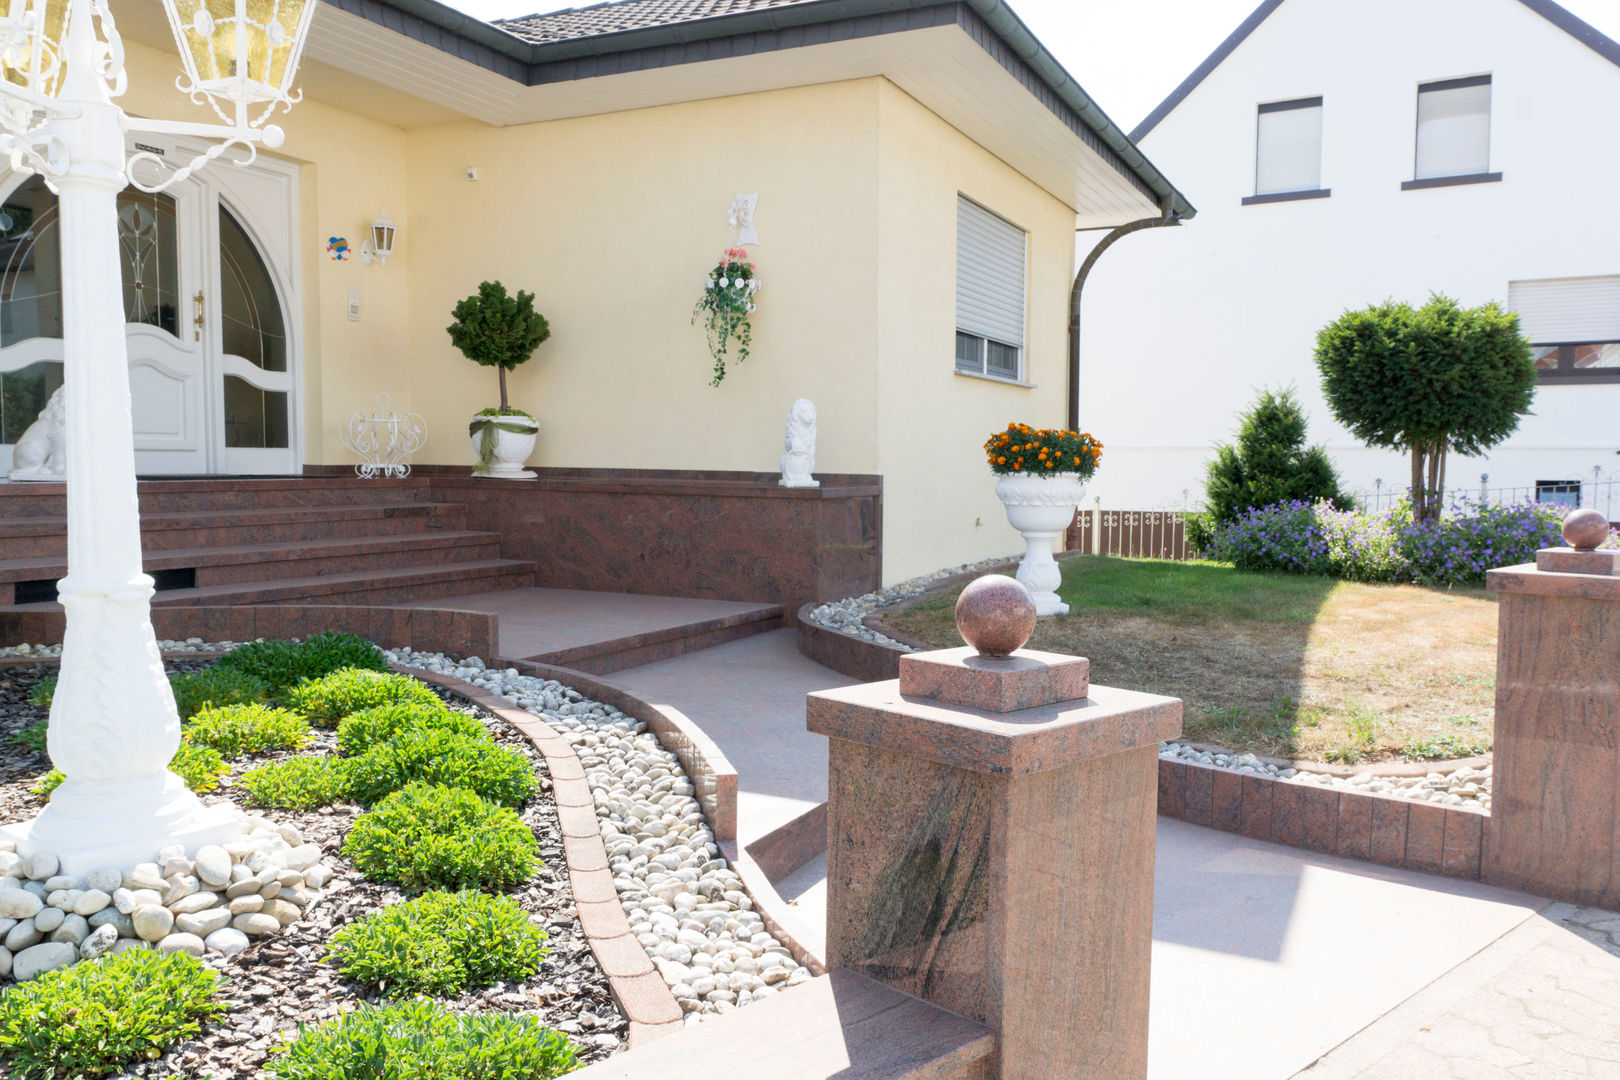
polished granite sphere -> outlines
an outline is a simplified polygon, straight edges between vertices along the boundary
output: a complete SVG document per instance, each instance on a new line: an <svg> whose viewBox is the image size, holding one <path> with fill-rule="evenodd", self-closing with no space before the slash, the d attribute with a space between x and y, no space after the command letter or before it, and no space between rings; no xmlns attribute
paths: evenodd
<svg viewBox="0 0 1620 1080"><path fill-rule="evenodd" d="M1610 534L1609 524L1604 515L1593 509L1585 508L1572 511L1564 520L1562 527L1562 535L1567 543L1578 550L1589 551L1594 550L1608 539Z"/></svg>
<svg viewBox="0 0 1620 1080"><path fill-rule="evenodd" d="M964 588L955 606L956 626L963 640L984 656L1006 657L1024 645L1033 633L1037 619L1035 603L1028 589L1014 578L1001 575L989 575L976 579Z"/></svg>

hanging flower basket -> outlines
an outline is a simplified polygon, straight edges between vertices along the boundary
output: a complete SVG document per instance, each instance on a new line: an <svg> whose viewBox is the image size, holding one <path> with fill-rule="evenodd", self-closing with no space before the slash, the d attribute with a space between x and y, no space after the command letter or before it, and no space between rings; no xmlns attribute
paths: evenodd
<svg viewBox="0 0 1620 1080"><path fill-rule="evenodd" d="M751 316L755 309L754 298L761 286L755 268L744 248L728 248L705 282L703 293L693 310L692 321L694 325L701 319L707 332L710 352L714 359L713 376L709 385L718 386L725 377L728 352L735 348L735 361L739 363L748 358L751 342Z"/></svg>

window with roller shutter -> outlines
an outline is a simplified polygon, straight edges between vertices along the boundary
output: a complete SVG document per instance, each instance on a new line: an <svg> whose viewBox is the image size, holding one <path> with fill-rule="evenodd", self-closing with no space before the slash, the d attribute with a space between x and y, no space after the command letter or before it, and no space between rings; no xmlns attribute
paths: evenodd
<svg viewBox="0 0 1620 1080"><path fill-rule="evenodd" d="M1514 281L1509 283L1509 307L1519 314L1521 332L1532 341L1541 382L1620 382L1620 275L1571 278Z"/></svg>
<svg viewBox="0 0 1620 1080"><path fill-rule="evenodd" d="M1323 98L1321 96L1260 104L1257 109L1255 195L1242 199L1245 205L1259 203L1328 197L1330 191L1321 185Z"/></svg>
<svg viewBox="0 0 1620 1080"><path fill-rule="evenodd" d="M956 340L955 367L958 372L1020 382L1024 375L1025 284L1027 237L1025 231L965 197L958 196Z"/></svg>

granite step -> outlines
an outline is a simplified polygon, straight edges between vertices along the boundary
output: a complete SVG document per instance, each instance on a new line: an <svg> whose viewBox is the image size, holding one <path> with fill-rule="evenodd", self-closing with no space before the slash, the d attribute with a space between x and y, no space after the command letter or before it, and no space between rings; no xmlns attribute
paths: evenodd
<svg viewBox="0 0 1620 1080"><path fill-rule="evenodd" d="M500 557L500 534L484 532L449 531L378 537L336 538L146 552L142 567L161 581L166 574L171 582L189 570L194 576L189 584L204 586L358 572L374 568L396 568L456 562L476 562ZM0 583L54 581L67 574L65 559L47 557L0 560Z"/></svg>
<svg viewBox="0 0 1620 1080"><path fill-rule="evenodd" d="M433 566L420 566L157 591L152 600L154 606L214 606L343 602L348 603L389 604L533 586L535 563L516 560L488 559ZM60 610L55 601L19 604L3 610L19 612Z"/></svg>
<svg viewBox="0 0 1620 1080"><path fill-rule="evenodd" d="M411 532L463 530L466 522L465 503L383 502L371 505L292 507L142 513L141 526L143 551L150 552L209 546L232 546L250 543L272 543L326 538L392 536ZM47 557L66 558L66 518L57 516L0 518L0 560Z"/></svg>
<svg viewBox="0 0 1620 1080"><path fill-rule="evenodd" d="M289 507L371 505L386 502L435 502L426 477L400 480L364 480L354 477L314 477L242 478L222 477L186 480L142 480L137 486L142 513ZM24 517L62 517L66 515L65 484L0 483L0 520Z"/></svg>

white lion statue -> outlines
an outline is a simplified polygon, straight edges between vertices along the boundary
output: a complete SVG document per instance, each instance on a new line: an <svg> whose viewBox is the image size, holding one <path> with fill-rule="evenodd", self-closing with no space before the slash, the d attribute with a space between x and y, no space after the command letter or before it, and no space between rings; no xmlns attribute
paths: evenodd
<svg viewBox="0 0 1620 1080"><path fill-rule="evenodd" d="M785 452L780 456L781 486L794 487L819 487L819 482L813 479L817 426L817 416L814 404L808 399L800 398L793 403L785 430Z"/></svg>
<svg viewBox="0 0 1620 1080"><path fill-rule="evenodd" d="M63 398L63 388L58 388L51 396L36 421L28 427L14 447L13 466L8 473L8 479L15 481L63 482L65 478L66 440L65 422L66 408Z"/></svg>

